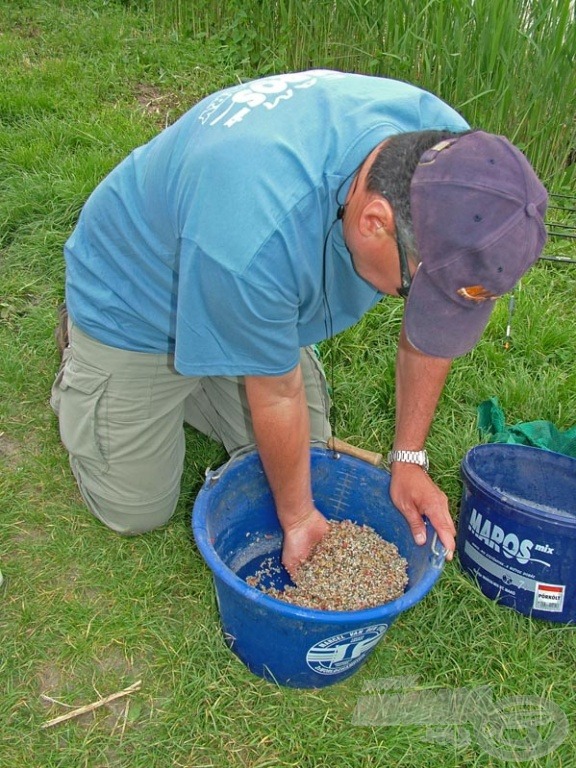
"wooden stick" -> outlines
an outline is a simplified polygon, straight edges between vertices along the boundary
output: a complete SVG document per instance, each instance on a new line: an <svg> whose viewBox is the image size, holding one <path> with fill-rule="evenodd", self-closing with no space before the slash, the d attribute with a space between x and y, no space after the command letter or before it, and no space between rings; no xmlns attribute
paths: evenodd
<svg viewBox="0 0 576 768"><path fill-rule="evenodd" d="M138 681L127 688L90 704L77 708L65 714L48 721L41 726L42 729L48 728L54 726L63 722L95 710L119 698L123 697L139 690L141 686L141 681Z"/></svg>
<svg viewBox="0 0 576 768"><path fill-rule="evenodd" d="M328 441L327 445L332 450L350 455L363 460L375 466L379 466L382 461L382 454L373 452L365 449L359 448L332 436Z"/></svg>
<svg viewBox="0 0 576 768"><path fill-rule="evenodd" d="M41 699L49 703L58 705L64 707L68 709L74 709L74 706L53 698L44 694L41 694Z"/></svg>

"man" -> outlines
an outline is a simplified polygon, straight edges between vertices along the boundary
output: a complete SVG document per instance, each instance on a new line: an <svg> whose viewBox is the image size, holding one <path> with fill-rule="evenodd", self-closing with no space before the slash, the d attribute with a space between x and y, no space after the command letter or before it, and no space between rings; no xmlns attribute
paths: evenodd
<svg viewBox="0 0 576 768"><path fill-rule="evenodd" d="M146 145L135 150L93 191L66 246L66 297L70 318L70 345L53 389L52 402L78 485L90 510L109 527L124 534L144 532L167 522L176 506L184 457L184 422L222 441L229 452L256 444L271 486L284 535L283 562L292 574L324 534L328 524L311 499L309 441L326 442L330 435L325 377L309 346L354 324L386 294L407 298L397 362L397 404L391 494L420 544L425 537L422 516L427 515L451 557L455 533L446 497L428 476L424 444L452 358L470 350L483 332L495 297L509 290L537 258L545 242L546 193L524 156L503 138L469 130L463 118L436 97L410 85L385 79L327 71L315 71L264 78L209 96Z"/></svg>

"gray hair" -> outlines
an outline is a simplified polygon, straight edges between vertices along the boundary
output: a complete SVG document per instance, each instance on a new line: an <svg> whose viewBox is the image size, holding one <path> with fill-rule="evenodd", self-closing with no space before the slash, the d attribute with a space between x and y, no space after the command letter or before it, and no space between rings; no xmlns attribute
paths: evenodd
<svg viewBox="0 0 576 768"><path fill-rule="evenodd" d="M367 191L378 193L388 200L393 209L396 229L396 236L403 244L409 258L417 264L419 261L413 228L410 204L410 186L415 169L422 154L442 140L462 135L468 131L457 133L445 130L426 130L396 134L390 137L379 151L368 173L366 185Z"/></svg>

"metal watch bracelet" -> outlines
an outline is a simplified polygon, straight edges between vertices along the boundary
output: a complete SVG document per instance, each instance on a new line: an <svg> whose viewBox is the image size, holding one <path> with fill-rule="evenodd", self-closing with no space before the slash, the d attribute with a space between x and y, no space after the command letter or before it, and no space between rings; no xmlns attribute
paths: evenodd
<svg viewBox="0 0 576 768"><path fill-rule="evenodd" d="M428 473L429 463L427 452L424 450L417 451L405 450L393 450L388 453L387 458L388 464L392 464L393 462L408 463L418 465Z"/></svg>

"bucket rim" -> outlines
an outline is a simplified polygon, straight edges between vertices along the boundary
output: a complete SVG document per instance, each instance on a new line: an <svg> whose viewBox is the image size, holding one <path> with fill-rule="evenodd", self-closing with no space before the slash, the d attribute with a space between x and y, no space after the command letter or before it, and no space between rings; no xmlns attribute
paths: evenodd
<svg viewBox="0 0 576 768"><path fill-rule="evenodd" d="M514 453L530 455L542 462L553 463L563 465L576 473L576 458L540 447L514 443L482 443L474 446L467 451L461 463L461 473L463 477L473 479L481 491L491 498L510 507L512 499L514 511L519 511L527 515L533 520L549 523L576 530L576 514L571 513L563 514L554 513L552 510L540 509L521 498L496 489L472 468L469 463L477 454L488 453Z"/></svg>

